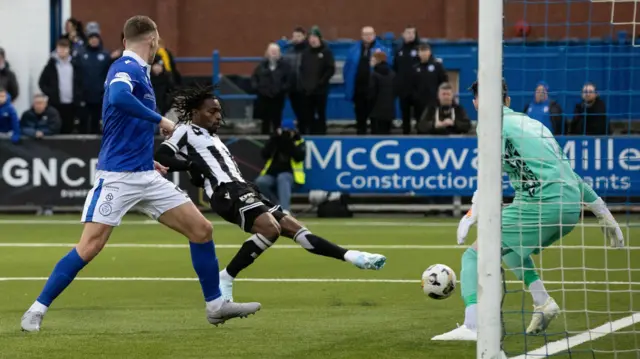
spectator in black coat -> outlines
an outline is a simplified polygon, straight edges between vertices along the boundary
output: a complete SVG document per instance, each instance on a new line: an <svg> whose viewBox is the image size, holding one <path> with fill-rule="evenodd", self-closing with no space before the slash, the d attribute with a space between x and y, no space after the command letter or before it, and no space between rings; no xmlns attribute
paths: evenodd
<svg viewBox="0 0 640 359"><path fill-rule="evenodd" d="M32 108L24 112L22 115L20 123L23 135L36 139L40 139L46 136L55 135L60 133L61 121L58 111L54 108L48 105L47 97L41 94L35 94L33 101Z"/></svg>
<svg viewBox="0 0 640 359"><path fill-rule="evenodd" d="M608 122L607 115L606 104L598 95L595 85L591 83L588 83L583 86L582 93L582 97L583 101L575 105L573 120L571 124L571 129L569 133L577 135L594 135L594 136L611 134L611 130Z"/></svg>
<svg viewBox="0 0 640 359"><path fill-rule="evenodd" d="M437 135L456 135L468 133L471 127L471 122L463 107L454 101L453 87L448 83L444 83L439 86L438 93L438 103L427 108L424 112L417 126L417 131L420 134Z"/></svg>
<svg viewBox="0 0 640 359"><path fill-rule="evenodd" d="M102 103L104 92L104 83L111 63L110 54L103 49L102 40L100 34L100 28L96 22L89 22L86 27L87 41L87 45L84 51L77 58L83 84L83 99L84 105L82 111L82 119L80 129L80 133L91 134L101 134Z"/></svg>
<svg viewBox="0 0 640 359"><path fill-rule="evenodd" d="M284 107L285 97L291 83L290 79L292 71L288 62L282 59L280 48L276 43L270 43L265 54L265 59L256 67L251 78L252 87L258 96L256 106L255 116L262 119L262 134L271 134L275 129L279 128L282 120L282 114Z"/></svg>
<svg viewBox="0 0 640 359"><path fill-rule="evenodd" d="M400 109L402 114L403 128L403 133L407 134L411 133L412 108L417 121L420 117L422 113L418 113L412 95L412 79L415 72L414 68L421 62L418 53L418 48L420 44L420 39L414 26L407 26L402 35L403 40L402 44L397 50L394 57L393 68L396 74L395 81L395 88L400 104Z"/></svg>
<svg viewBox="0 0 640 359"><path fill-rule="evenodd" d="M308 46L306 39L306 32L301 26L294 29L289 48L283 56L284 59L289 63L291 70L289 94L290 103L297 120L300 122L304 112L304 95L300 83L300 70L302 54Z"/></svg>
<svg viewBox="0 0 640 359"><path fill-rule="evenodd" d="M418 117L422 115L427 106L433 106L437 105L438 97L438 89L441 84L448 81L448 76L445 69L441 63L434 58L431 51L431 47L427 44L421 44L419 47L419 53L420 63L414 67L414 73L412 83L412 91L414 110Z"/></svg>
<svg viewBox="0 0 640 359"><path fill-rule="evenodd" d="M394 84L395 74L388 63L386 53L382 52L377 52L372 55L371 62L373 69L371 76L368 102L371 106L369 117L371 121L371 126L372 134L390 134L392 122L395 117L395 107Z"/></svg>
<svg viewBox="0 0 640 359"><path fill-rule="evenodd" d="M301 134L326 134L326 109L329 91L329 83L331 78L335 72L335 62L333 54L329 47L323 42L321 33L318 27L313 27L309 33L308 40L309 46L302 54L300 73L300 81L302 90L305 96L304 107L306 114L298 125Z"/></svg>
<svg viewBox="0 0 640 359"><path fill-rule="evenodd" d="M15 73L10 69L9 64L6 60L5 56L6 56L4 49L0 47L0 88L5 89L14 102L19 94L19 85Z"/></svg>
<svg viewBox="0 0 640 359"><path fill-rule="evenodd" d="M49 99L49 104L58 110L62 121L61 134L69 134L74 132L76 125L75 121L78 107L83 98L82 78L81 75L82 71L76 61L72 58L69 40L62 38L58 40L55 54L51 57L40 76L39 82L39 86L42 91Z"/></svg>
<svg viewBox="0 0 640 359"><path fill-rule="evenodd" d="M157 111L164 116L171 108L172 100L171 94L174 88L174 78L170 72L168 72L164 66L164 61L160 56L156 55L152 64L150 74L151 83L155 93Z"/></svg>

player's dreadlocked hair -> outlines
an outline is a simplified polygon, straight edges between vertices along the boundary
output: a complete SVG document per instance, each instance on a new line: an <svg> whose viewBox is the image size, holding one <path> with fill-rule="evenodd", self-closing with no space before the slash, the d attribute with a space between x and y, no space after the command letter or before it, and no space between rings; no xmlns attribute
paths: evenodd
<svg viewBox="0 0 640 359"><path fill-rule="evenodd" d="M190 123L192 120L192 112L201 107L206 100L213 99L220 101L218 97L214 95L214 91L218 86L208 86L197 85L190 87L185 87L173 92L174 102L173 106L178 115L178 124L183 123Z"/></svg>

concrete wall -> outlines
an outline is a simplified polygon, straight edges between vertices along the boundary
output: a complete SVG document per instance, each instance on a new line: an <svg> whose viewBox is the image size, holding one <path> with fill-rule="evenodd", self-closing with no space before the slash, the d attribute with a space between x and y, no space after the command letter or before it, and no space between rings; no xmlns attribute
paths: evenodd
<svg viewBox="0 0 640 359"><path fill-rule="evenodd" d="M31 95L39 91L38 84L39 76L49 57L50 23L49 1L24 1L0 0L0 35L0 46L6 50L6 58L18 78L20 89L20 94L15 104L19 114L30 106Z"/></svg>

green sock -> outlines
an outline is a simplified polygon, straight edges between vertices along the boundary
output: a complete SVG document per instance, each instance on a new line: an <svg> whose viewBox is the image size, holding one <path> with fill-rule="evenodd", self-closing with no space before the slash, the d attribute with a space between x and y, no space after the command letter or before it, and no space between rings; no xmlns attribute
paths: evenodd
<svg viewBox="0 0 640 359"><path fill-rule="evenodd" d="M472 248L468 248L463 254L462 258L461 275L460 273L461 281L461 294L466 307L477 303L477 251Z"/></svg>
<svg viewBox="0 0 640 359"><path fill-rule="evenodd" d="M523 281L528 289L529 285L539 279L539 277L535 269L535 266L530 255L523 259L518 253L510 251L502 257L504 263L509 267L519 280Z"/></svg>

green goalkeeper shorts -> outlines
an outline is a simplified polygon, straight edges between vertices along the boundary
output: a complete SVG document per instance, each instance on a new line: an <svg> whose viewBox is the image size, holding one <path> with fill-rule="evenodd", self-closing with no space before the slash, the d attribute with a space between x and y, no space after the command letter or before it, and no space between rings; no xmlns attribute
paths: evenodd
<svg viewBox="0 0 640 359"><path fill-rule="evenodd" d="M503 209L502 214L502 247L503 255L512 251L518 253L523 259L532 254L537 254L543 249L551 245L572 231L580 219L580 206L566 206L562 209L558 208L553 209L549 208L541 211L537 206L514 204Z"/></svg>

